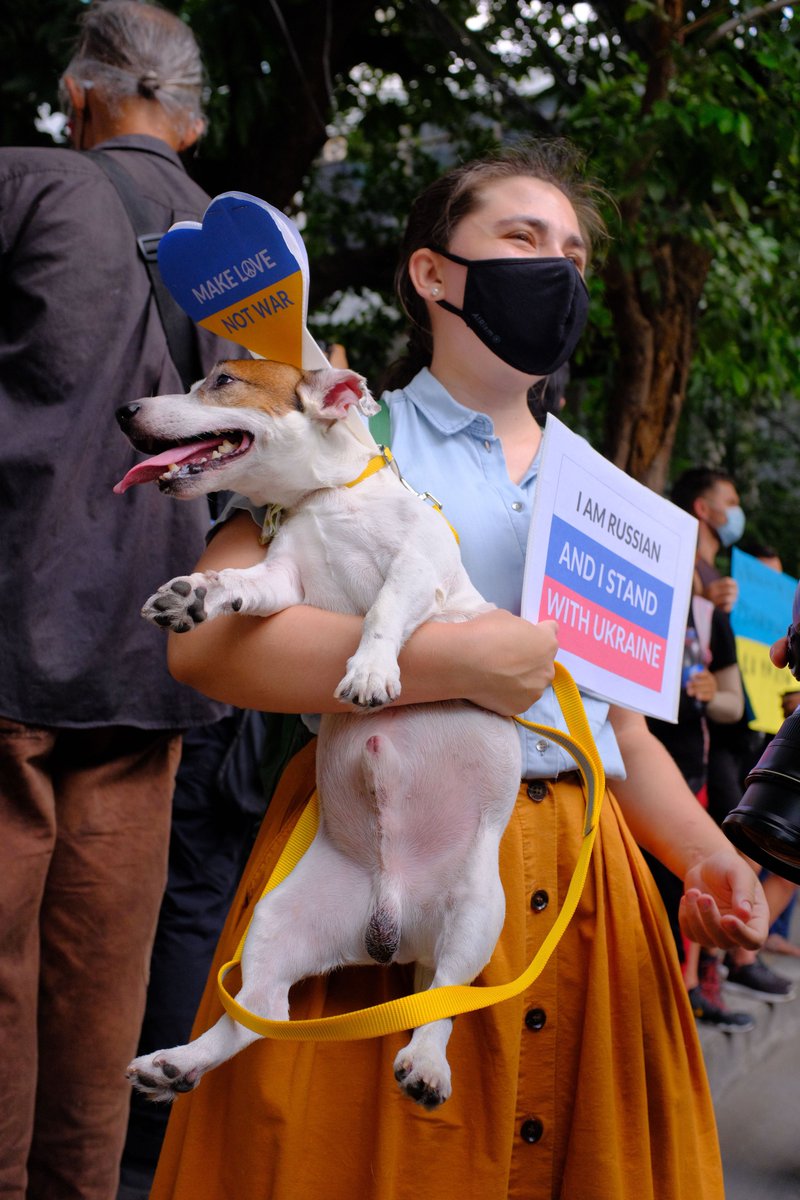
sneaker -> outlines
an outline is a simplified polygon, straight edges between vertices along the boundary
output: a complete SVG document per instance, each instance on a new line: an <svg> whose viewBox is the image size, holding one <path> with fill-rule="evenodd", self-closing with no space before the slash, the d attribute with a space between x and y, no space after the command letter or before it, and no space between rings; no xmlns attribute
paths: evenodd
<svg viewBox="0 0 800 1200"><path fill-rule="evenodd" d="M725 961L728 968L728 974L725 984L726 989L731 992L773 1002L785 1002L795 998L796 990L792 981L773 971L758 957L750 964L736 966L728 954Z"/></svg>
<svg viewBox="0 0 800 1200"><path fill-rule="evenodd" d="M726 1032L747 1032L752 1030L756 1023L752 1016L743 1012L733 1012L728 1010L720 1003L714 1003L708 996L704 995L703 986L699 984L688 992L690 1002L694 1016L698 1021L712 1025Z"/></svg>

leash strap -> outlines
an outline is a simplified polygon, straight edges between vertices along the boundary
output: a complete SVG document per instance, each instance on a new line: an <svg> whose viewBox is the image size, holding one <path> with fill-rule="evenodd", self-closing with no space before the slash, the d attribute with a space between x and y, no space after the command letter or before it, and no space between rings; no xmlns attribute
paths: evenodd
<svg viewBox="0 0 800 1200"><path fill-rule="evenodd" d="M575 912L587 875L605 788L603 765L593 739L577 687L566 669L556 662L554 688L570 734L515 717L516 722L557 743L575 759L586 787L586 813L581 848L562 908L530 965L517 979L505 984L490 986L456 985L430 989L365 1009L324 1018L296 1021L275 1021L262 1018L240 1005L224 986L225 975L240 961L247 930L241 938L234 958L222 966L218 974L218 991L224 1008L234 1020L263 1037L288 1041L343 1041L377 1037L414 1028L436 1020L478 1010L517 996L536 980L547 963ZM316 792L302 813L261 896L283 881L306 852L317 831L318 805Z"/></svg>
<svg viewBox="0 0 800 1200"><path fill-rule="evenodd" d="M399 481L405 488L419 499L430 504L443 518L454 536L456 542L460 544L460 539L458 533L444 515L442 505L437 499L428 492L422 493L416 491L402 475L389 447L383 444L379 444L379 454L370 459L362 473L355 479L345 484L348 489L356 486L386 466L391 466Z"/></svg>

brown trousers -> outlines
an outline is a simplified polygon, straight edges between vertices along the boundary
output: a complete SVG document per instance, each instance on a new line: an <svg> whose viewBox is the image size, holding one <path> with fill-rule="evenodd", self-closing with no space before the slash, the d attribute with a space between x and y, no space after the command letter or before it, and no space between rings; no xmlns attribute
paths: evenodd
<svg viewBox="0 0 800 1200"><path fill-rule="evenodd" d="M13 1200L114 1200L128 1115L129 1089L123 1070L135 1053L144 1006L150 952L166 876L171 802L181 740L174 732L118 728L79 730L37 728L0 718L0 1129L0 1198Z"/></svg>

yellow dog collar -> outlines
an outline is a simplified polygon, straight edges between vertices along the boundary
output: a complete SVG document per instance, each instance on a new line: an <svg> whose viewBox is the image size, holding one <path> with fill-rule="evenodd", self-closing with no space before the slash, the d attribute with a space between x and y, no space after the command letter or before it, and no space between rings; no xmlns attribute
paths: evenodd
<svg viewBox="0 0 800 1200"><path fill-rule="evenodd" d="M460 543L459 535L444 515L442 509L442 504L429 492L419 493L412 487L402 475L390 450L387 446L379 445L379 454L371 458L364 470L357 478L344 485L350 489L359 484L385 467L391 465L399 480L405 488L420 499L429 502L434 509L442 515L457 542Z"/></svg>

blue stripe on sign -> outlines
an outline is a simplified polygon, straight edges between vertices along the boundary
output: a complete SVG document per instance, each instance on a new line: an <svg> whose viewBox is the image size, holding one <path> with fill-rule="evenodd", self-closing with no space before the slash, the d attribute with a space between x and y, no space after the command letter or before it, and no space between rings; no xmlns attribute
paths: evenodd
<svg viewBox="0 0 800 1200"><path fill-rule="evenodd" d="M553 515L546 572L550 578L563 584L593 603L597 604L643 628L664 638L668 635L674 591L672 587L632 564L560 518Z"/></svg>

